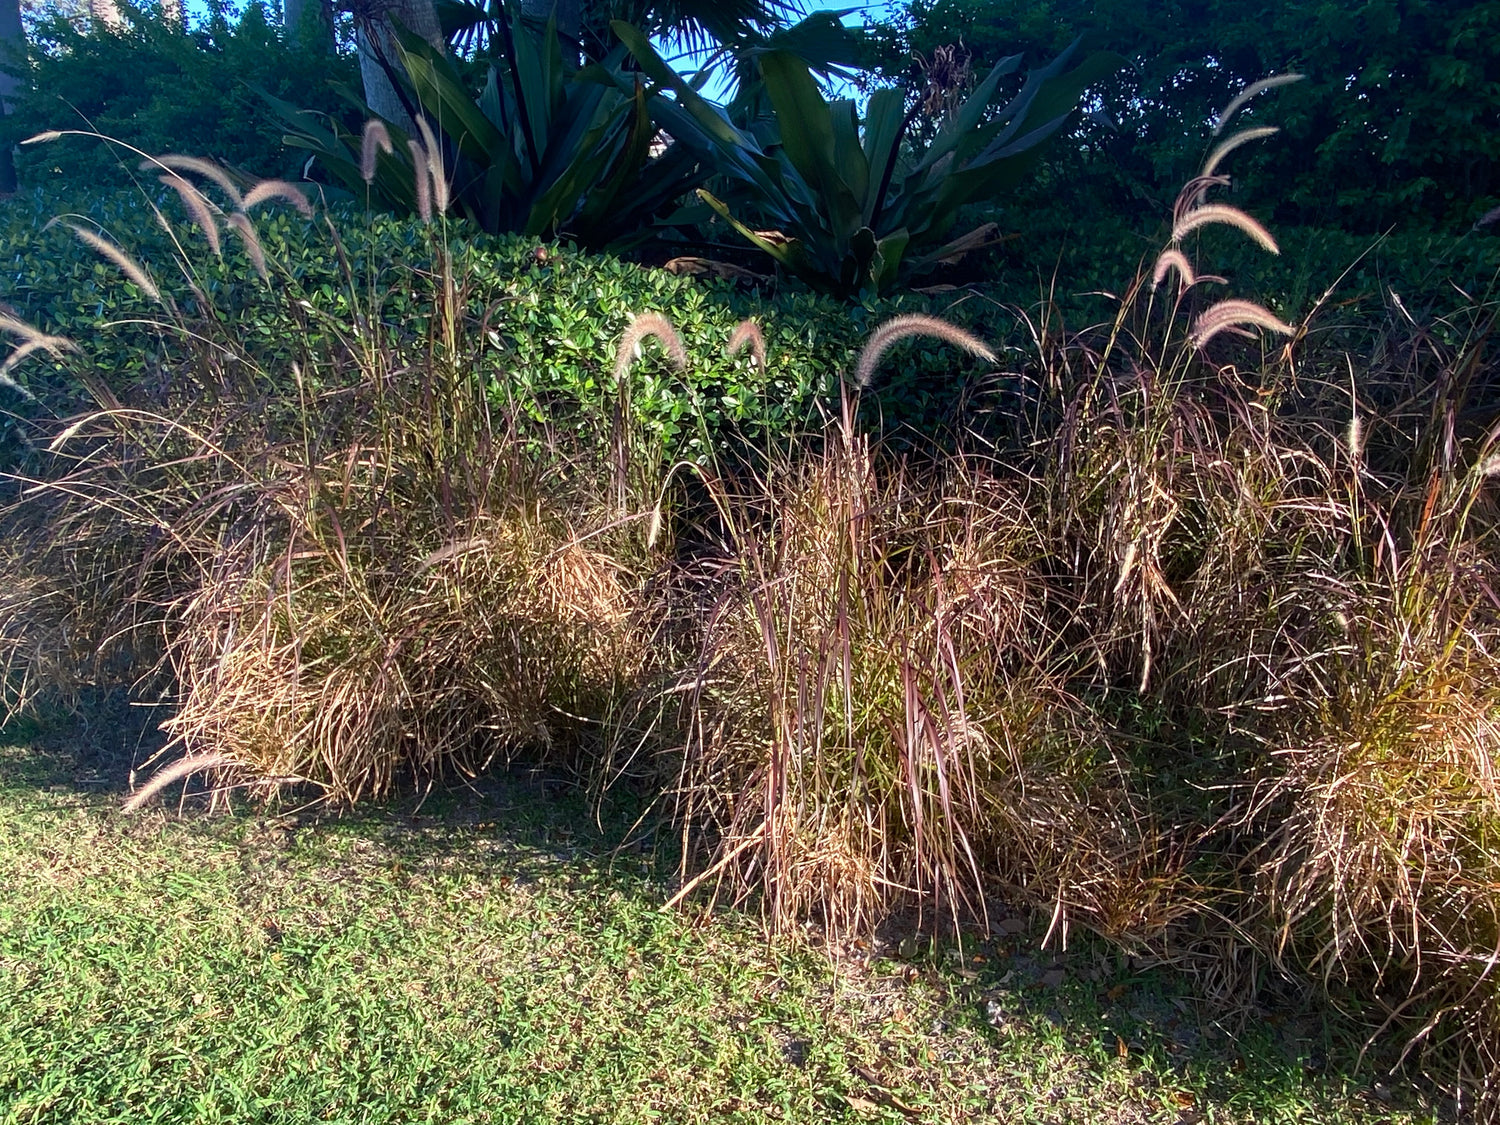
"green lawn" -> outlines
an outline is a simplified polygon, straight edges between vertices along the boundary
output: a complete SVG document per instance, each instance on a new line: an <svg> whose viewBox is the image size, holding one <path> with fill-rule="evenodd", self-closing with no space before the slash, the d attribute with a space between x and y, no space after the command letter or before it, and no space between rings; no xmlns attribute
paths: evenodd
<svg viewBox="0 0 1500 1125"><path fill-rule="evenodd" d="M641 847L610 855L628 820L600 829L574 797L526 779L337 818L305 812L208 814L170 802L131 819L118 813L122 769L49 732L28 731L0 751L0 1122L970 1121L1041 1122L1410 1122L1427 1118L1387 1109L1370 1090L1335 1076L1320 1060L1342 1057L1342 1039L1305 1014L1271 1013L1240 1022L1203 1020L1170 978L1141 972L1088 944L1057 958L1036 949L1037 932L1012 919L963 953L828 958L809 943L768 945L751 917L662 911L669 879Z"/></svg>

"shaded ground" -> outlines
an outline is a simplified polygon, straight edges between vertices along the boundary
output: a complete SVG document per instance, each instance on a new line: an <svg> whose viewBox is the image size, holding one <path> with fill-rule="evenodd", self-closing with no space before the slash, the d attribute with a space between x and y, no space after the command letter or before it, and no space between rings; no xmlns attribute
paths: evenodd
<svg viewBox="0 0 1500 1125"><path fill-rule="evenodd" d="M1040 952L1031 920L1008 916L961 953L914 941L861 950L832 964L808 943L767 943L752 920L732 913L663 912L670 877L641 841L616 849L632 821L623 811L601 827L577 798L541 780L520 779L343 816L243 810L213 818L177 797L132 819L117 812L132 761L144 752L127 713L86 730L13 729L0 754L0 1122L610 1121L1403 1122L1431 1119L1388 1103L1414 1101L1408 1092L1352 1083L1338 1074L1352 1043L1305 1011L1254 1013L1248 1022L1204 1019L1176 982L1085 944L1062 958Z"/></svg>

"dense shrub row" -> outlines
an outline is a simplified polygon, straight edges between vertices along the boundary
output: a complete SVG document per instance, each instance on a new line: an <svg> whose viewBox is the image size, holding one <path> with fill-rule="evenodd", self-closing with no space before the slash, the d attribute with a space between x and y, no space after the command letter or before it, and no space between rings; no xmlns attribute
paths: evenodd
<svg viewBox="0 0 1500 1125"><path fill-rule="evenodd" d="M185 316L211 315L234 326L234 343L249 368L272 375L267 394L283 388L294 361L310 387L332 390L357 375L342 356L350 323L368 323L383 345L414 363L430 332L433 293L451 273L464 279L454 297L463 315L485 325L469 361L494 401L537 423L598 422L611 408L609 341L643 308L663 312L678 326L695 361L686 377L644 370L632 398L639 421L659 439L666 455L701 455L699 419L714 433L730 426L745 435L792 432L809 420L815 398L833 387L854 343L881 317L929 305L917 296L849 307L808 294L789 292L767 301L727 283L697 281L536 240L476 235L465 226L432 228L415 221L365 216L343 207L314 222L287 205L256 212L256 243L275 271L271 284L259 279L243 238L226 231L222 258L216 258L171 191L150 199L125 191L77 199L74 213L118 236L121 249L139 259ZM23 318L76 341L80 352L50 374L42 365L16 373L31 391L64 409L80 391L79 373L112 388L167 374L177 341L163 326L161 307L64 227L45 225L60 201L36 192L7 204L0 217L6 269L0 295ZM896 419L938 418L954 401L948 359L938 349L915 342L906 346L900 377L886 383L887 408ZM752 315L764 324L767 366L722 354L734 324ZM174 224L170 235L153 218L158 205Z"/></svg>

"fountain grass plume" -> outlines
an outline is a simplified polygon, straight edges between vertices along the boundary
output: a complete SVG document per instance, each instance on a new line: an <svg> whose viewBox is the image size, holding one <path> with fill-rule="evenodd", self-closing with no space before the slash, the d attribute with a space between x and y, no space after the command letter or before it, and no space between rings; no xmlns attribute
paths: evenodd
<svg viewBox="0 0 1500 1125"><path fill-rule="evenodd" d="M164 302L160 290L145 268L134 260L117 245L99 234L75 223L63 221L63 225L67 227L84 243L117 266L126 277L156 302ZM49 227L60 220L55 219L47 223Z"/></svg>
<svg viewBox="0 0 1500 1125"><path fill-rule="evenodd" d="M1168 248L1161 253L1156 262L1150 286L1154 290L1160 286L1170 271L1175 270L1178 274L1183 290L1196 284L1197 277L1190 261L1178 248Z"/></svg>
<svg viewBox="0 0 1500 1125"><path fill-rule="evenodd" d="M158 177L162 183L174 189L194 222L203 233L216 257L222 257L222 248L219 229L213 214L213 205L191 182L174 172L169 172Z"/></svg>
<svg viewBox="0 0 1500 1125"><path fill-rule="evenodd" d="M371 184L375 176L379 150L391 155L394 150L387 128L381 120L371 118L365 125L362 138L360 167L361 177L367 184Z"/></svg>
<svg viewBox="0 0 1500 1125"><path fill-rule="evenodd" d="M294 184L278 179L268 179L258 183L243 197L242 209L248 212L254 206L275 198L279 198L291 204L306 218L312 218L313 212L312 207L305 193Z"/></svg>
<svg viewBox="0 0 1500 1125"><path fill-rule="evenodd" d="M1191 337L1195 346L1201 348L1211 339L1223 331L1252 326L1261 328L1284 335L1293 335L1296 331L1293 326L1283 321L1262 306L1246 300L1230 299L1215 304L1198 317L1193 326Z"/></svg>
<svg viewBox="0 0 1500 1125"><path fill-rule="evenodd" d="M1178 242L1194 231L1211 224L1228 225L1243 232L1270 253L1279 255L1280 251L1275 239L1265 227L1245 212L1228 205L1213 203L1195 207L1185 212L1175 223L1172 233L1173 242Z"/></svg>
<svg viewBox="0 0 1500 1125"><path fill-rule="evenodd" d="M237 208L243 207L243 197L237 183L223 167L209 160L180 154L168 154L149 158L141 164L144 171L156 167L161 167L174 171L192 171L210 180L223 190Z"/></svg>
<svg viewBox="0 0 1500 1125"><path fill-rule="evenodd" d="M649 312L633 316L617 343L613 373L617 386L621 385L638 351L640 345L647 337L654 337L661 343L675 367L680 371L686 367L688 359L684 345L671 322L661 314Z"/></svg>
<svg viewBox="0 0 1500 1125"><path fill-rule="evenodd" d="M752 319L745 319L736 325L726 345L725 352L726 356L733 357L746 347L750 347L754 362L762 372L766 368L766 347L763 331L757 322Z"/></svg>
<svg viewBox="0 0 1500 1125"><path fill-rule="evenodd" d="M416 209L423 223L431 223L433 211L431 187L431 177L426 153L419 141L407 140L408 147L413 166Z"/></svg>
<svg viewBox="0 0 1500 1125"><path fill-rule="evenodd" d="M914 336L927 336L940 339L973 355L994 363L997 357L990 348L975 336L940 318L923 314L907 314L887 320L873 332L859 355L855 370L855 383L861 390L868 386L879 363L888 349L900 340Z"/></svg>
<svg viewBox="0 0 1500 1125"><path fill-rule="evenodd" d="M416 123L422 136L426 157L426 167L431 179L433 203L438 214L446 213L449 205L449 187L443 162L442 147L424 117L418 114Z"/></svg>
<svg viewBox="0 0 1500 1125"><path fill-rule="evenodd" d="M199 772L222 767L232 764L226 756L217 752L208 752L184 757L153 775L149 781L129 798L123 807L123 812L132 813L140 809L154 796L173 782Z"/></svg>
<svg viewBox="0 0 1500 1125"><path fill-rule="evenodd" d="M266 258L253 225L247 216L242 212L235 212L226 218L227 225L234 229L241 239L247 254L255 270L263 281L269 281L269 276Z"/></svg>
<svg viewBox="0 0 1500 1125"><path fill-rule="evenodd" d="M1215 136L1219 135L1232 117L1248 102L1265 91L1301 81L1305 76L1299 73L1274 75L1250 84L1246 89L1232 99L1218 118L1213 132Z"/></svg>

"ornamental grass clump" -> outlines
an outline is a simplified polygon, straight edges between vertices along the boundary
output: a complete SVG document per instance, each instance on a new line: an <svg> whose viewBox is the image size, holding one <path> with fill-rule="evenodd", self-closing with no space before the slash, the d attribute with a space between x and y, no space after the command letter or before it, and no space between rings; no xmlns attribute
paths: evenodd
<svg viewBox="0 0 1500 1125"><path fill-rule="evenodd" d="M634 523L617 519L587 462L587 444L539 446L534 426L521 441L476 376L479 340L462 279L411 274L407 280L426 307L425 333L404 338L386 329L377 300L348 277L350 317L321 327L329 352L277 369L260 367L186 254L176 263L191 295L179 300L115 243L80 226L77 232L157 306L162 377L91 386L92 409L35 425L39 448L28 467L11 475L19 496L7 511L10 579L0 601L11 692L95 676L129 683L172 704L171 744L221 777L269 786L306 782L339 802L384 792L399 773L472 772L518 753L534 753L559 768L588 769L584 745L639 671L640 567L650 555ZM205 235L233 225L247 257L235 287L273 276L296 302L296 278L262 251L248 208L274 199L305 207L300 191L284 183L220 186L218 168L205 187L172 185ZM184 176L205 172L193 162L161 160ZM301 316L328 316L300 300Z"/></svg>

